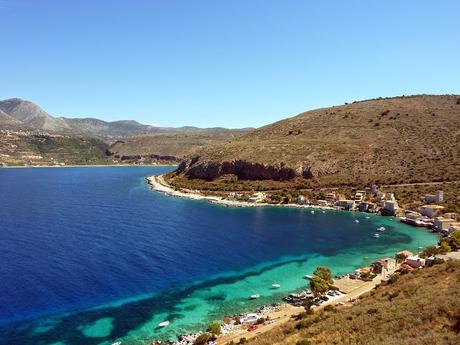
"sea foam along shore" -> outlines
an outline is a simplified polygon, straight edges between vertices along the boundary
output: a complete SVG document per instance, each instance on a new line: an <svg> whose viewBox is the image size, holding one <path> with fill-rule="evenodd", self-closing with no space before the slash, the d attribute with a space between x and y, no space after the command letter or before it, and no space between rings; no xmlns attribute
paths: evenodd
<svg viewBox="0 0 460 345"><path fill-rule="evenodd" d="M202 194L198 191L189 191L185 192L176 190L165 181L163 175L158 175L145 178L153 190L172 196L196 200L205 200L209 202L232 207L278 207L301 208L316 209L331 210L335 210L335 208L326 206L306 205L288 204L280 204L258 203L241 201L229 200L215 196L207 196Z"/></svg>

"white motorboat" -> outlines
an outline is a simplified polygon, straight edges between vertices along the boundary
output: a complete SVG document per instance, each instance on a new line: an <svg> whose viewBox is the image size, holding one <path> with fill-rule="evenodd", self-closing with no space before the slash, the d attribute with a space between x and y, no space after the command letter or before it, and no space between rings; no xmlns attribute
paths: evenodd
<svg viewBox="0 0 460 345"><path fill-rule="evenodd" d="M123 342L120 341L112 343L112 345L121 345L122 343Z"/></svg>
<svg viewBox="0 0 460 345"><path fill-rule="evenodd" d="M281 287L281 285L276 283L274 284L272 284L272 288L273 288L277 289Z"/></svg>
<svg viewBox="0 0 460 345"><path fill-rule="evenodd" d="M256 299L260 298L260 295L258 294L254 294L250 296L250 299Z"/></svg>
<svg viewBox="0 0 460 345"><path fill-rule="evenodd" d="M169 326L170 322L168 321L164 321L160 323L159 322L158 327L165 327Z"/></svg>
<svg viewBox="0 0 460 345"><path fill-rule="evenodd" d="M357 219L355 219L354 222L358 224L360 221Z"/></svg>
<svg viewBox="0 0 460 345"><path fill-rule="evenodd" d="M310 275L304 275L305 280L306 279L310 279L308 280L312 279L312 276Z"/></svg>
<svg viewBox="0 0 460 345"><path fill-rule="evenodd" d="M378 233L379 232L383 232L386 231L386 228L382 226L382 227L377 228Z"/></svg>
<svg viewBox="0 0 460 345"><path fill-rule="evenodd" d="M374 238L379 238L380 236L380 235L376 233L376 234L373 235Z"/></svg>
<svg viewBox="0 0 460 345"><path fill-rule="evenodd" d="M314 214L316 212L313 210L312 209L311 214Z"/></svg>

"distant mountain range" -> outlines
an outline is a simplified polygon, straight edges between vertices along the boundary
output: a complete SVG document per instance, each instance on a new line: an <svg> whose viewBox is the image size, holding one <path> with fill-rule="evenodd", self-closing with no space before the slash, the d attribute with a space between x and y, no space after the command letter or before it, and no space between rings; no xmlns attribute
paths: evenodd
<svg viewBox="0 0 460 345"><path fill-rule="evenodd" d="M32 102L18 98L0 101L0 165L18 165L29 164L33 165L54 164L99 164L112 163L117 161L140 162L176 162L206 145L223 142L234 139L250 129L201 128L189 126L175 128L171 127L159 127L142 124L132 120L126 120L109 122L94 118L69 118L52 116L37 105Z"/></svg>
<svg viewBox="0 0 460 345"><path fill-rule="evenodd" d="M0 102L0 126L10 125L23 126L32 129L36 129L66 134L70 134L85 135L98 138L108 142L111 142L124 137L133 135L166 132L182 132L226 130L222 128L211 128L203 129L189 126L176 128L145 125L133 120L125 120L109 122L94 118L76 118L54 117L32 102L18 98L6 99Z"/></svg>

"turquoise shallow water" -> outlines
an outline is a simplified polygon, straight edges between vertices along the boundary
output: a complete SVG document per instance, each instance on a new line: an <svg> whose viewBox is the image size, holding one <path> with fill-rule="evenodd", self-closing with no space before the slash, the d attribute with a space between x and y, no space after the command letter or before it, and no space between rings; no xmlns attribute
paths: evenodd
<svg viewBox="0 0 460 345"><path fill-rule="evenodd" d="M335 274L345 273L402 249L416 250L436 242L436 236L423 230L406 226L393 219L356 213L329 211L312 214L307 210L272 208L229 208L165 196L148 190L143 178L151 174L165 172L167 168L132 167L126 168L10 169L0 170L0 193L9 197L0 201L0 239L3 247L0 256L0 344L110 344L119 339L125 344L140 344L156 338L174 338L175 334L194 331L225 315L252 310L263 304L279 302L285 293L305 287L306 282L302 277L321 265L330 267ZM383 225L389 230L378 239L371 237L376 228ZM167 318L172 323L167 329L157 329L157 324ZM249 301L248 296L255 293L262 295L259 300ZM271 290L271 284L280 283L281 289Z"/></svg>

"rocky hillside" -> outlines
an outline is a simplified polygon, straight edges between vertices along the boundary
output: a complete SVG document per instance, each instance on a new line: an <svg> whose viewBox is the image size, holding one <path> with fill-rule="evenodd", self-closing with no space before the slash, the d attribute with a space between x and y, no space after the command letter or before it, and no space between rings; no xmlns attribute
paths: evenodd
<svg viewBox="0 0 460 345"><path fill-rule="evenodd" d="M203 148L183 162L171 180L202 179L204 189L207 181L213 181L213 186L221 180L226 183L235 180L262 180L291 181L302 184L327 185L351 185L375 183L421 182L441 180L460 180L460 96L454 95L438 96L421 95L415 96L368 100L327 108L312 110L252 131L230 142Z"/></svg>
<svg viewBox="0 0 460 345"><path fill-rule="evenodd" d="M60 134L50 132L35 130L29 130L22 128L0 128L0 166L15 165L44 165L67 164L87 164L104 163L108 162L106 152L108 145L100 140L81 136Z"/></svg>
<svg viewBox="0 0 460 345"><path fill-rule="evenodd" d="M188 129L169 131L161 133L132 136L121 139L112 145L108 151L109 155L116 159L119 159L123 161L144 159L148 160L179 161L187 156L208 145L226 142L237 138L247 132L247 130L237 130L219 129L197 130L186 128Z"/></svg>

